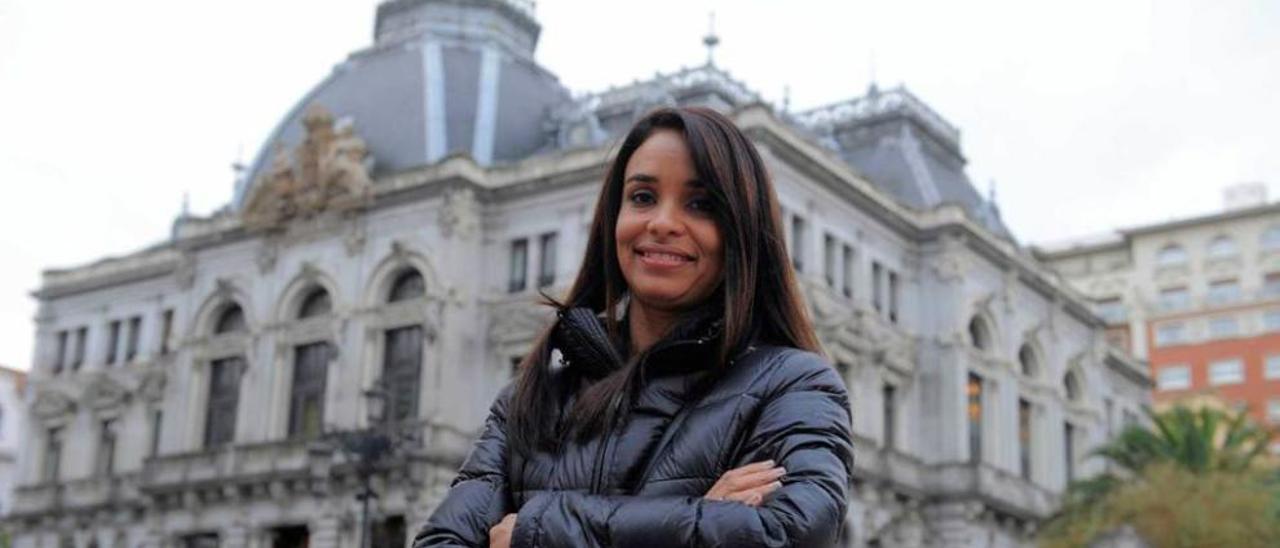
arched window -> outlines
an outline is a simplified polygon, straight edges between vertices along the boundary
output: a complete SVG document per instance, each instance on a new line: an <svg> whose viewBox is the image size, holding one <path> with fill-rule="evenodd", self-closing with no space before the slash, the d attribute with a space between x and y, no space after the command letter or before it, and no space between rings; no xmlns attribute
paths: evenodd
<svg viewBox="0 0 1280 548"><path fill-rule="evenodd" d="M968 328L971 344L975 349L986 351L992 349L992 334L990 328L984 320L978 316L974 316L969 323Z"/></svg>
<svg viewBox="0 0 1280 548"><path fill-rule="evenodd" d="M398 275L393 284L388 298L388 302L397 302L422 297L425 292L424 281L422 275L416 270L408 269Z"/></svg>
<svg viewBox="0 0 1280 548"><path fill-rule="evenodd" d="M325 315L331 312L332 305L329 293L320 287L311 291L304 300L299 310L298 318L303 319Z"/></svg>
<svg viewBox="0 0 1280 548"><path fill-rule="evenodd" d="M214 327L214 335L242 332L246 331L247 327L242 308L236 304L231 304L225 308L220 314Z"/></svg>
<svg viewBox="0 0 1280 548"><path fill-rule="evenodd" d="M1275 225L1268 228L1262 235L1260 243L1263 250L1270 251L1280 251L1280 225Z"/></svg>
<svg viewBox="0 0 1280 548"><path fill-rule="evenodd" d="M1208 248L1208 254L1210 258L1217 259L1234 257L1238 255L1239 249L1234 239L1227 236L1220 236L1211 241Z"/></svg>
<svg viewBox="0 0 1280 548"><path fill-rule="evenodd" d="M1063 382L1064 391L1066 396L1069 401L1079 401L1080 395L1080 389L1079 382L1075 373L1073 372L1068 372L1065 376Z"/></svg>
<svg viewBox="0 0 1280 548"><path fill-rule="evenodd" d="M1156 261L1158 266L1164 267L1181 265L1186 263L1188 259L1188 255L1183 247L1177 244L1169 244L1163 248L1158 252Z"/></svg>
<svg viewBox="0 0 1280 548"><path fill-rule="evenodd" d="M1024 344L1019 350L1018 357L1022 374L1027 377L1034 378L1038 376L1040 367L1038 358L1032 347L1028 344Z"/></svg>

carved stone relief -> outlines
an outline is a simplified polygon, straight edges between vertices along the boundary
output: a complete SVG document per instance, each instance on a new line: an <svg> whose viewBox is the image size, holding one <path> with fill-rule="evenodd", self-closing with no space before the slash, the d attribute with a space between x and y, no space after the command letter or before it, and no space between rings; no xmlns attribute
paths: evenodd
<svg viewBox="0 0 1280 548"><path fill-rule="evenodd" d="M447 238L456 237L461 240L470 240L478 231L480 219L480 211L479 204L472 189L468 188L459 188L447 191L444 196L444 204L438 217L441 234Z"/></svg>
<svg viewBox="0 0 1280 548"><path fill-rule="evenodd" d="M103 375L90 384L82 398L88 408L97 411L109 410L124 406L128 401L130 394L126 388L108 376Z"/></svg>
<svg viewBox="0 0 1280 548"><path fill-rule="evenodd" d="M40 420L47 420L75 414L76 406L74 401L66 395L52 390L46 390L38 393L31 409L32 416Z"/></svg>
<svg viewBox="0 0 1280 548"><path fill-rule="evenodd" d="M326 212L342 212L361 208L371 202L373 187L369 174L371 163L366 145L355 133L351 124L336 124L333 115L323 107L313 104L307 108L303 121L306 137L291 151L279 142L275 146L275 153L270 168L255 183L243 214L246 225L256 229L278 228L295 219L309 219Z"/></svg>

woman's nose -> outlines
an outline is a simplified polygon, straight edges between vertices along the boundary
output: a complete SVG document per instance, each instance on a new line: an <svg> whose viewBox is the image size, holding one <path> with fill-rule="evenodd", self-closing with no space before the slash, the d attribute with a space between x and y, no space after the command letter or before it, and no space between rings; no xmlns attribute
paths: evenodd
<svg viewBox="0 0 1280 548"><path fill-rule="evenodd" d="M681 213L678 204L667 202L659 205L655 210L654 214L648 225L648 230L656 236L669 236L678 235L683 232L684 223L680 217Z"/></svg>

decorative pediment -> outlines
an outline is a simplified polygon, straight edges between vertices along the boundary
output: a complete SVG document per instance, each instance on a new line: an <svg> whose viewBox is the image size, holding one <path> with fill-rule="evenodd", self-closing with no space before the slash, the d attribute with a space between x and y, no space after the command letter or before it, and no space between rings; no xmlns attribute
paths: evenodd
<svg viewBox="0 0 1280 548"><path fill-rule="evenodd" d="M128 389L109 377L103 376L96 379L86 390L82 399L91 410L100 411L121 407L126 404L130 395Z"/></svg>
<svg viewBox="0 0 1280 548"><path fill-rule="evenodd" d="M278 227L296 218L308 219L326 212L347 211L367 205L372 198L372 181L369 174L371 162L365 142L356 135L351 124L336 124L333 115L323 107L314 104L308 107L304 116L305 138L291 151L278 142L270 167L256 181L244 212L245 223L256 228L271 228Z"/></svg>
<svg viewBox="0 0 1280 548"><path fill-rule="evenodd" d="M32 416L40 420L47 420L74 414L76 407L75 402L65 394L59 392L47 390L37 394L31 410Z"/></svg>

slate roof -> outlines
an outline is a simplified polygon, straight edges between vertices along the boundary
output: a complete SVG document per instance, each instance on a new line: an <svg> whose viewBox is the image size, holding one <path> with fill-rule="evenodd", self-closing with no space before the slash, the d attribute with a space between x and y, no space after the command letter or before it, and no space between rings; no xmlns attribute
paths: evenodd
<svg viewBox="0 0 1280 548"><path fill-rule="evenodd" d="M317 103L352 123L374 158L374 176L429 165L451 154L468 154L481 165L501 164L551 150L600 146L618 138L639 116L657 106L701 104L726 111L761 100L755 92L712 63L574 98L552 74L531 60L539 29L527 3L510 0L391 0L380 5L375 46L353 55L297 103L272 134L237 187L233 208L243 205L249 186L269 164L275 142L296 145L303 133L301 119L308 104ZM909 208L926 211L948 203L962 206L973 220L1002 238L1013 239L994 204L980 195L966 175L958 130L903 87L881 91L873 85L864 96L802 112L780 114L798 131L830 149L878 188Z"/></svg>

